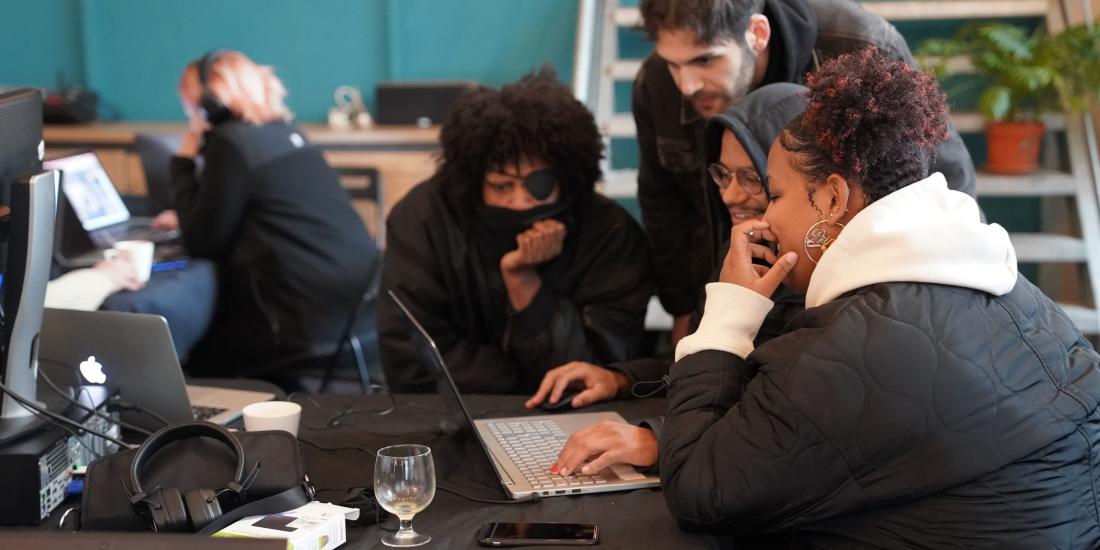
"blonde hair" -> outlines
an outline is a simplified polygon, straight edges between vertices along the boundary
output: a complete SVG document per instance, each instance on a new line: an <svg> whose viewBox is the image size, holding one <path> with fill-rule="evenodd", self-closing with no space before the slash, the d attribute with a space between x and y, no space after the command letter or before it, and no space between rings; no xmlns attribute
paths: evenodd
<svg viewBox="0 0 1100 550"><path fill-rule="evenodd" d="M235 116L246 122L254 124L263 124L276 121L289 121L294 117L283 102L287 92L283 84L275 74L272 67L257 64L242 53L235 51L222 51L209 66L207 87ZM201 86L199 75L200 59L187 66L181 78L180 86L182 90L185 81L192 78Z"/></svg>

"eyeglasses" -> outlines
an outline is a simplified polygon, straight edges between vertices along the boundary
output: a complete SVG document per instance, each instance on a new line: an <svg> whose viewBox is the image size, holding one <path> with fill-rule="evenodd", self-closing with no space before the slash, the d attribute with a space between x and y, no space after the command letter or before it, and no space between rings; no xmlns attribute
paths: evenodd
<svg viewBox="0 0 1100 550"><path fill-rule="evenodd" d="M709 165L708 170L709 175L722 191L726 190L734 178L735 178L744 191L750 194L757 194L764 191L764 186L755 169L749 168L739 168L733 172L729 171L723 164L715 162Z"/></svg>

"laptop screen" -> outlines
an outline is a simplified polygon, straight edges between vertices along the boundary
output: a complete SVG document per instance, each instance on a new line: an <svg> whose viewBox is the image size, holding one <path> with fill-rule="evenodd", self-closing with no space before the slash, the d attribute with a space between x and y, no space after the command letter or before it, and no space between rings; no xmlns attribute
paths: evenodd
<svg viewBox="0 0 1100 550"><path fill-rule="evenodd" d="M390 298L398 308L404 318L409 337L417 348L426 369L435 377L438 392L443 398L449 412L449 425L444 426L444 430L451 431L458 429L469 429L476 435L473 418L468 410L435 342L397 294L392 290L387 291Z"/></svg>
<svg viewBox="0 0 1100 550"><path fill-rule="evenodd" d="M48 170L59 170L61 174L62 189L69 204L86 231L92 231L130 220L130 215L117 191L93 151L73 155L45 161L42 166Z"/></svg>

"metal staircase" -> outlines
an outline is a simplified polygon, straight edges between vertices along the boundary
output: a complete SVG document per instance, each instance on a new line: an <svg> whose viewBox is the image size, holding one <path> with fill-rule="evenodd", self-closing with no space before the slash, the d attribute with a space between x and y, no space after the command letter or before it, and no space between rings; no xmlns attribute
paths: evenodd
<svg viewBox="0 0 1100 550"><path fill-rule="evenodd" d="M1042 199L1044 233L1011 233L1019 262L1041 264L1038 285L1056 300L1073 299L1078 302L1092 299L1093 308L1076 303L1059 303L1085 334L1100 335L1100 319L1096 306L1100 293L1100 204L1097 199L1100 165L1094 116L1045 115L1046 130L1044 164L1050 165L1059 152L1054 144L1056 134L1064 134L1069 170L1048 169L1025 176L1004 176L978 172L977 186L978 197L1029 197ZM619 0L580 0L574 70L574 91L593 111L609 146L602 192L616 198L636 198L636 170L611 170L610 139L635 138L633 115L614 111L614 83L632 81L643 60L619 58L618 30L640 25L639 9L621 5ZM1094 20L1097 0L926 0L922 1L860 1L861 6L893 22L1027 17L1044 18L1048 30ZM982 132L984 121L977 113L952 112L953 121L961 134ZM672 319L653 298L645 321L650 330L668 329ZM963 60L949 60L948 67L954 72L964 73L973 69Z"/></svg>

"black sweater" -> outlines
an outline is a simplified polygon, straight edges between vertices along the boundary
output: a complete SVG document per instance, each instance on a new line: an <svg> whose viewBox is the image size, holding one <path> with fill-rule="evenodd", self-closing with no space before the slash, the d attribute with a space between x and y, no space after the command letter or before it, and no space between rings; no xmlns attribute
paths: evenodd
<svg viewBox="0 0 1100 550"><path fill-rule="evenodd" d="M219 312L207 339L220 342L216 347L229 358L264 358L328 348L336 341L365 288L379 253L340 183L337 174L328 166L320 151L306 142L300 131L291 124L279 122L259 126L231 120L206 133L202 152L206 168L198 175L193 161L178 157L172 160L172 178L183 237L189 254L215 260L221 269L222 283Z"/></svg>
<svg viewBox="0 0 1100 550"><path fill-rule="evenodd" d="M606 364L634 357L639 343L647 304L652 292L646 243L640 228L621 207L599 194L572 207L567 236L560 256L538 267L543 285L530 305L519 313L510 309L496 258L484 258L471 235L472 213L443 191L448 183L438 176L417 186L395 206L388 219L388 241L382 286L397 292L434 339L461 391L476 393L533 393L547 370L575 360ZM433 391L434 384L411 341L398 310L388 299L379 302L378 318L383 364L389 384L396 391Z"/></svg>

